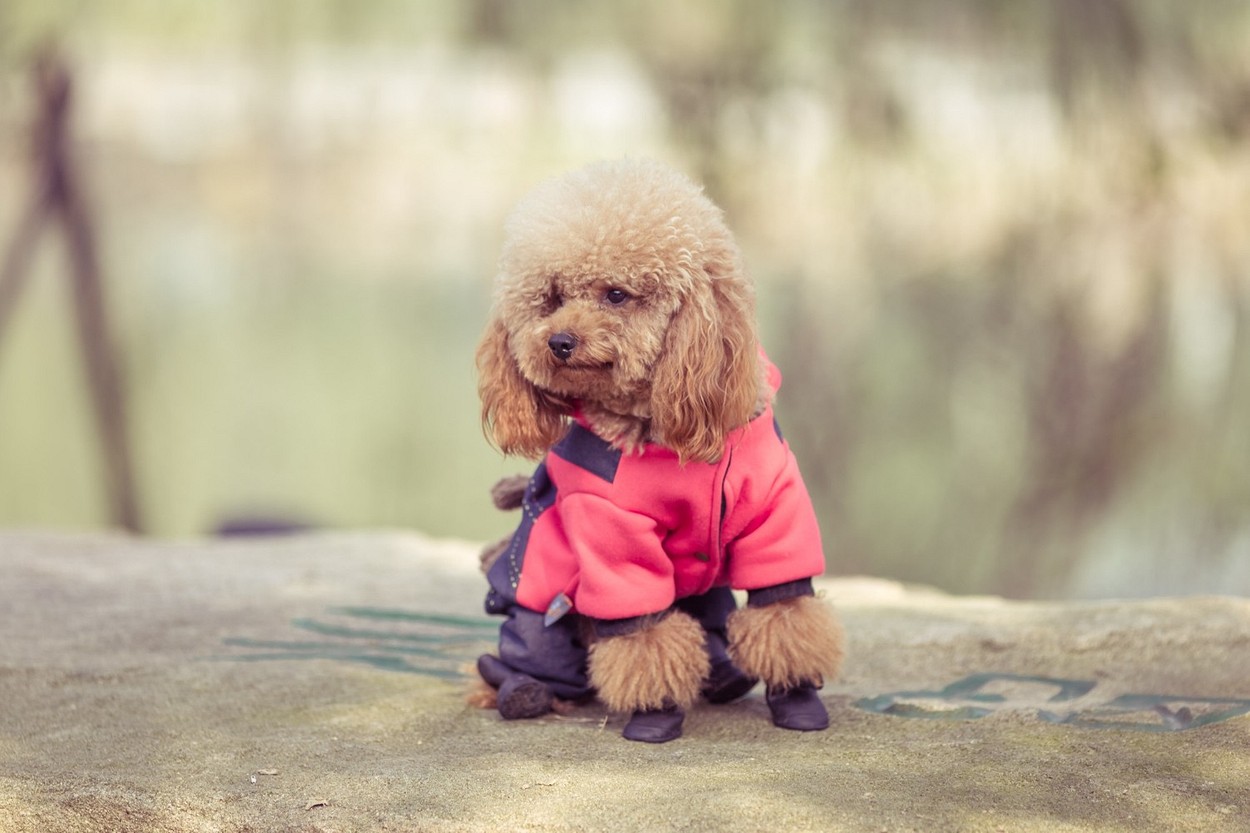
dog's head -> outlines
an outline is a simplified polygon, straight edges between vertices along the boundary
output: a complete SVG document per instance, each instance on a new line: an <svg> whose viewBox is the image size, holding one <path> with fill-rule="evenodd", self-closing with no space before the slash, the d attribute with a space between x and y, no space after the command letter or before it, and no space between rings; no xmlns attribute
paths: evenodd
<svg viewBox="0 0 1250 833"><path fill-rule="evenodd" d="M677 451L683 460L714 461L721 456L726 433L750 420L759 394L759 367L751 288L743 274L740 253L719 211L689 179L655 162L624 161L596 164L544 183L522 201L506 223L493 316L477 354L484 426L503 452L538 457L558 440L575 403L647 423L649 438Z"/></svg>

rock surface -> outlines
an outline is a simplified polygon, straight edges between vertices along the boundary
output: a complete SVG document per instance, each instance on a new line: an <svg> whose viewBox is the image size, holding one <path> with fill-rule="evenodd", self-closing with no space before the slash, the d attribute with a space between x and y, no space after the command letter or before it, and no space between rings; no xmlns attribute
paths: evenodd
<svg viewBox="0 0 1250 833"><path fill-rule="evenodd" d="M841 611L850 641L844 677L823 691L834 724L827 732L802 734L772 728L760 691L731 706L702 706L689 714L683 739L657 747L621 740L622 718L591 705L564 716L512 723L465 706L463 666L493 644L495 623L483 617L475 546L402 534L341 534L244 541L169 543L105 536L0 533L0 832L9 833L76 831L739 831L1250 831L1250 600L1194 598L1123 602L1031 604L949 596L874 580L829 580L822 587Z"/></svg>

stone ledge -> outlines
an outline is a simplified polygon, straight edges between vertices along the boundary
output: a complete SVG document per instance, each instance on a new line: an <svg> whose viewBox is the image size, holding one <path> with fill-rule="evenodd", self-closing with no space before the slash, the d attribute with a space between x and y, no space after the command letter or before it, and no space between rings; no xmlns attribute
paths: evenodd
<svg viewBox="0 0 1250 833"><path fill-rule="evenodd" d="M736 704L694 710L683 739L657 748L621 740L621 719L591 705L566 716L514 724L463 706L461 666L493 643L494 625L479 612L483 589L473 545L399 533L334 534L245 541L157 542L102 535L25 534L0 532L0 603L5 629L0 662L0 831L503 830L1162 830L1243 831L1250 820L1250 600L1228 598L1025 604L987 598L962 598L870 579L823 580L820 587L842 611L850 643L844 678L824 690L834 723L826 733L794 734L771 727L759 692Z"/></svg>

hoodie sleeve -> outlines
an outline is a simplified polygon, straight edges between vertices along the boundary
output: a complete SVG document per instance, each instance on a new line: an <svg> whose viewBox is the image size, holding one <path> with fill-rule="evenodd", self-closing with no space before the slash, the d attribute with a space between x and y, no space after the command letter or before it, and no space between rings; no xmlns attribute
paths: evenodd
<svg viewBox="0 0 1250 833"><path fill-rule="evenodd" d="M785 449L785 465L779 477L772 485L764 505L768 511L758 512L754 522L730 543L729 576L733 587L746 590L757 590L809 578L824 573L825 563L819 527L811 501L793 456Z"/></svg>

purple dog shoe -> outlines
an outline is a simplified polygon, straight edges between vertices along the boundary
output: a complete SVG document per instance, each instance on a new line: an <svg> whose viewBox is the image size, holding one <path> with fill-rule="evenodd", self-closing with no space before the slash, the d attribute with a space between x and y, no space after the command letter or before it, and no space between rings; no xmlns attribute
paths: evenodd
<svg viewBox="0 0 1250 833"><path fill-rule="evenodd" d="M817 687L810 683L802 683L792 688L784 689L769 688L766 694L766 701L771 713L773 722L778 727L801 731L817 731L826 729L829 725L828 713L817 692Z"/></svg>
<svg viewBox="0 0 1250 833"><path fill-rule="evenodd" d="M681 736L684 711L675 705L660 709L635 711L622 733L626 739L650 743L665 743Z"/></svg>

